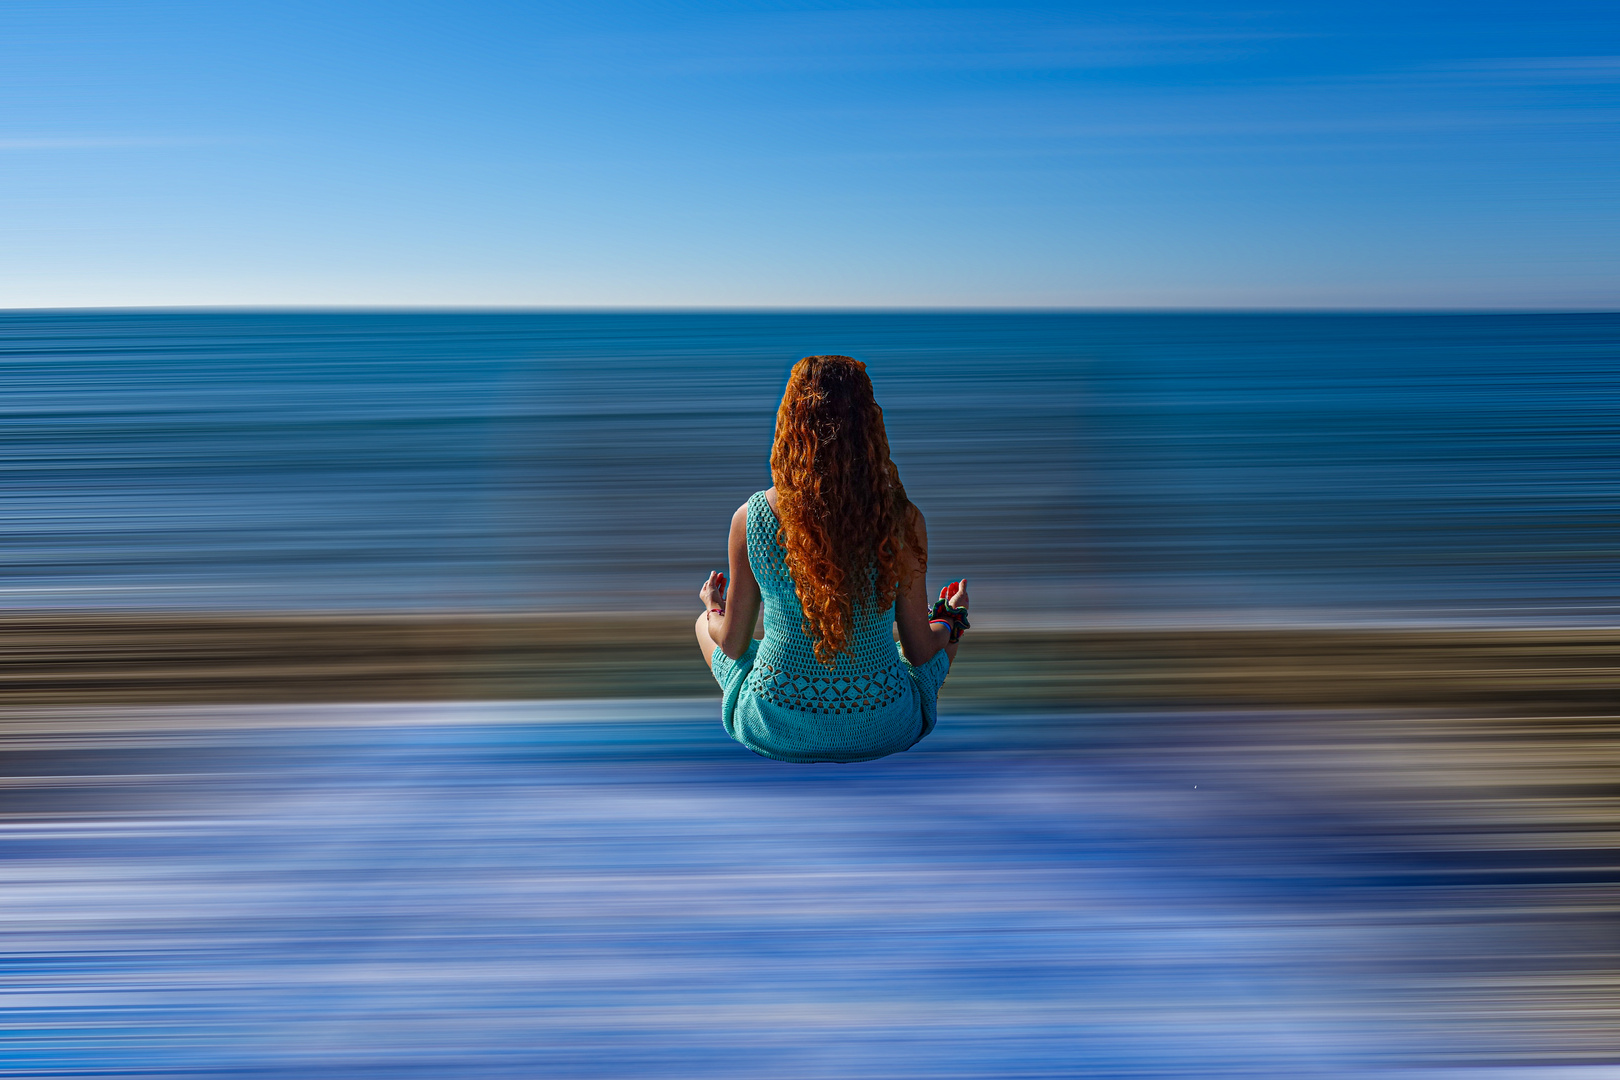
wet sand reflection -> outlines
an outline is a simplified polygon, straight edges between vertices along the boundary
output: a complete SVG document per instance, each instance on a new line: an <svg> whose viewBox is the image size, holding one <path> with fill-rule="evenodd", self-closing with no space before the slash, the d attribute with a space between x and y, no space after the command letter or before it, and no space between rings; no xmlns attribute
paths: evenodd
<svg viewBox="0 0 1620 1080"><path fill-rule="evenodd" d="M1585 1079L1614 1058L1620 1016L1614 717L1436 709L1044 709L951 715L936 736L909 754L862 766L789 767L755 758L721 738L710 701L34 707L7 712L8 1075L95 1074L489 1076L1301 1076L1468 1075L1492 1065Z"/></svg>

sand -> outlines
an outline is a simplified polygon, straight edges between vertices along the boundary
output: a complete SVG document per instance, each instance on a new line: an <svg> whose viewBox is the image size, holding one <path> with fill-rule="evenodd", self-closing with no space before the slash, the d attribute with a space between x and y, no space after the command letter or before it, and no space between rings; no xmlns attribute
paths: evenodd
<svg viewBox="0 0 1620 1080"><path fill-rule="evenodd" d="M510 615L232 615L122 612L15 615L0 621L0 640L7 656L0 699L7 706L143 703L149 704L707 696L718 694L700 659L687 616L663 614L586 618ZM1620 630L1602 629L1214 629L977 630L970 632L945 691L945 699L1015 708L1122 706L1438 707L1558 714L1608 711L1620 689Z"/></svg>

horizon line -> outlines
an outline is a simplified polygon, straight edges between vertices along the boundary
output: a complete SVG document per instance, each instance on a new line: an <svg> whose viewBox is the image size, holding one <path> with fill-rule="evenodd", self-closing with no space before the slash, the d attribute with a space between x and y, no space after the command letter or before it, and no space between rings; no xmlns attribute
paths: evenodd
<svg viewBox="0 0 1620 1080"><path fill-rule="evenodd" d="M1600 308L1585 306L1449 306L1301 305L1297 306L1181 305L646 305L621 304L577 305L436 304L245 304L0 306L0 315L79 312L197 314L239 312L294 314L379 314L383 313L458 314L682 314L967 314L1226 315L1470 315L1493 314L1545 315L1620 315L1620 307Z"/></svg>

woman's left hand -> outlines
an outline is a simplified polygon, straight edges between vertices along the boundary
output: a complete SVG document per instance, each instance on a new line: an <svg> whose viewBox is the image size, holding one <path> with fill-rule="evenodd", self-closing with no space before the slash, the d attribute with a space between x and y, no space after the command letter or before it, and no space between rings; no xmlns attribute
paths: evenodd
<svg viewBox="0 0 1620 1080"><path fill-rule="evenodd" d="M700 598L705 606L706 610L724 615L726 586L725 575L717 571L713 571L700 590Z"/></svg>

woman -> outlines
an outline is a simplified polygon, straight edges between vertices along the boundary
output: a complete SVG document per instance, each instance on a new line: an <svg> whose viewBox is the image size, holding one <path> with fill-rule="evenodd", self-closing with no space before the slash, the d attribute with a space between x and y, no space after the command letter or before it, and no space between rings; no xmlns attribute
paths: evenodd
<svg viewBox="0 0 1620 1080"><path fill-rule="evenodd" d="M730 736L763 756L796 762L868 760L909 748L934 728L937 695L967 624L966 581L946 585L930 613L926 589L926 533L923 515L909 502L890 455L884 424L863 364L845 356L810 356L794 365L779 412L771 461L774 486L751 497L732 517L729 541L730 593L725 575L712 573L699 592L706 609L696 622L697 641L723 691L723 722ZM763 606L764 639L751 637ZM897 626L901 656L890 628Z"/></svg>

